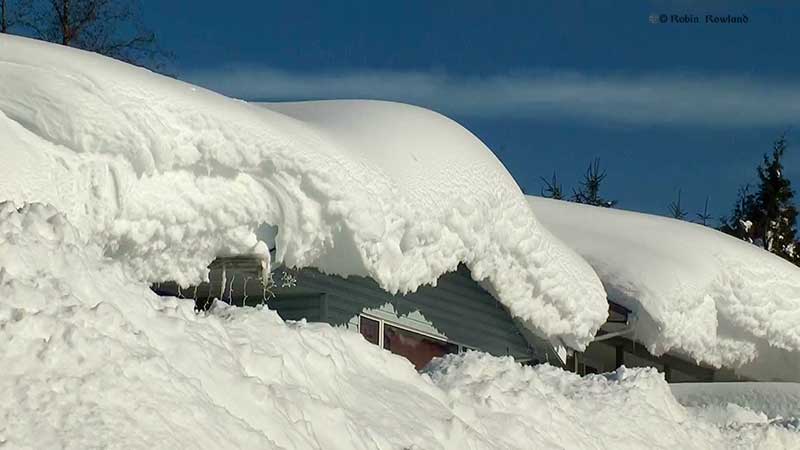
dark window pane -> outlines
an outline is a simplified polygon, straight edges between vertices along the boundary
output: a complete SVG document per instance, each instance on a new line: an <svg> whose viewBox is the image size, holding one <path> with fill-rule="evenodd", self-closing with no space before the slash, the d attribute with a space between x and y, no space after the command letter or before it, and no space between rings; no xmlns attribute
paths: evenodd
<svg viewBox="0 0 800 450"><path fill-rule="evenodd" d="M365 317L361 316L360 318L359 329L360 333L364 336L367 341L376 345L380 344L379 343L379 322L375 320Z"/></svg>
<svg viewBox="0 0 800 450"><path fill-rule="evenodd" d="M435 357L442 356L449 353L458 353L458 345L431 338L406 330L395 327L388 324L384 324L384 348L389 350L394 353L405 357L413 363L418 370L422 369L428 362Z"/></svg>

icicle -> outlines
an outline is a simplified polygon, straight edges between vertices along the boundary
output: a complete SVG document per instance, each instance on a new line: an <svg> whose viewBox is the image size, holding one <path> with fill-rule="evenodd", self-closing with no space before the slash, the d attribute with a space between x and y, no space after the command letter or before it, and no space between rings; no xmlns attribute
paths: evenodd
<svg viewBox="0 0 800 450"><path fill-rule="evenodd" d="M242 307L246 306L247 298L248 298L247 289L247 285L248 281L252 278L246 277L244 280Z"/></svg>
<svg viewBox="0 0 800 450"><path fill-rule="evenodd" d="M224 299L224 293L227 282L226 264L223 263L222 267L221 282L219 298L220 300Z"/></svg>
<svg viewBox="0 0 800 450"><path fill-rule="evenodd" d="M228 296L228 303L232 305L233 305L233 301L232 297L233 293L233 287L235 280L236 276L236 272L234 272L232 276L230 284L228 290L229 291Z"/></svg>

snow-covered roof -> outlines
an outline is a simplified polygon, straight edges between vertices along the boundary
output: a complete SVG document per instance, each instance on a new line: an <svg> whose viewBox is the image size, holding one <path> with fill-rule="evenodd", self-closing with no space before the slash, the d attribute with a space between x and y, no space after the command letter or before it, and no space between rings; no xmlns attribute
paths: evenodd
<svg viewBox="0 0 800 450"><path fill-rule="evenodd" d="M588 261L600 277L610 299L630 309L638 316L635 338L657 354L669 351L681 352L697 360L715 365L740 366L739 373L761 377L800 380L800 268L754 246L704 226L668 218L614 209L602 208L529 196L528 200L537 217L545 226Z"/></svg>
<svg viewBox="0 0 800 450"><path fill-rule="evenodd" d="M589 265L545 230L537 221L512 177L479 139L450 119L422 108L388 102L346 101L258 106L230 98L95 54L5 35L0 40L0 127L4 160L0 167L0 197L18 202L39 201L54 204L83 233L99 241L109 255L125 262L139 278L152 281L171 279L187 284L203 279L207 264L217 255L255 253L268 259L267 243L277 242L276 258L289 266L315 266L328 273L370 276L389 292L409 292L464 263L527 328L551 339L578 348L587 344L606 317L605 291Z"/></svg>

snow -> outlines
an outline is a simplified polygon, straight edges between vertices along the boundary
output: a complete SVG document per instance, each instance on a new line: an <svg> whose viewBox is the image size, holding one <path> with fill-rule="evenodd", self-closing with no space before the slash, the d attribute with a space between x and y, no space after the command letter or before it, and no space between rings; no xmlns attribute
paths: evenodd
<svg viewBox="0 0 800 450"><path fill-rule="evenodd" d="M712 411L705 405L687 408L681 406L670 393L670 386L654 368L629 369L622 367L609 374L581 376L548 366L520 367L508 358L495 358L475 352L435 361L428 369L434 382L446 392L457 409L470 410L497 440L500 448L612 448L619 449L664 448L708 449L717 448L791 448L799 443L798 428L794 422L770 422L757 413L743 407ZM531 424L547 424L543 427L531 431Z"/></svg>
<svg viewBox="0 0 800 450"><path fill-rule="evenodd" d="M0 445L9 448L267 448L354 449L379 448L469 449L510 448L639 448L646 442L653 448L733 448L744 439L754 444L740 448L789 448L800 441L800 433L767 423L743 428L720 427L676 403L661 375L652 369L621 369L609 375L583 378L550 366L524 367L510 359L471 352L435 362L420 376L409 362L366 342L360 335L323 324L285 323L271 310L229 307L219 302L209 314L195 314L193 301L158 297L134 277L122 262L107 258L98 244L86 239L53 207L33 203L19 208L7 202L0 205L0 357L4 370L0 380Z"/></svg>
<svg viewBox="0 0 800 450"><path fill-rule="evenodd" d="M698 224L645 214L534 197L528 197L532 209L543 224L588 261L599 275L610 299L632 310L636 316L635 340L644 343L654 355L670 351L713 365L737 367L737 373L762 380L800 381L800 268L754 246Z"/></svg>
<svg viewBox="0 0 800 450"><path fill-rule="evenodd" d="M0 131L5 137L2 151L13 156L0 169L0 191L5 200L52 203L84 234L98 240L106 255L123 261L144 281L175 280L186 286L204 279L206 264L221 254L255 254L269 259L269 243L276 241L278 262L297 267L315 266L327 273L370 276L389 292L410 292L464 263L511 312L533 331L554 341L583 349L606 318L605 293L591 267L539 225L510 174L480 140L453 121L428 110L395 103L359 101L260 106L236 100L97 55L5 35L0 40Z"/></svg>
<svg viewBox="0 0 800 450"><path fill-rule="evenodd" d="M371 274L389 289L411 289L461 258L489 280L499 298L535 328L580 345L605 317L594 310L604 293L591 269L537 223L508 174L479 142L448 120L416 108L384 103L341 103L342 114L371 109L377 122L423 115L410 136L431 120L442 144L459 136L471 157L438 160L452 171L426 173L425 180L413 181L414 170L402 165L403 154L437 162L429 147L406 149L392 139L391 154L368 152L342 124L290 105L283 114L233 100L100 57L22 39L0 35L0 198L0 236L0 447L12 449L159 448L416 449L639 448L798 448L800 435L790 427L742 414L686 408L677 403L661 374L651 369L620 369L612 374L583 377L548 366L524 367L509 359L471 352L437 361L419 375L408 361L366 342L360 335L320 323L284 322L269 309L230 307L219 302L207 313L195 313L193 300L157 297L148 282L165 278L196 281L216 254L251 252L268 257L267 246L277 243L279 260ZM476 234L474 229L490 216L493 220ZM323 112L335 103L308 107ZM357 124L358 132L368 133L369 125ZM448 189L447 176L460 188Z"/></svg>
<svg viewBox="0 0 800 450"><path fill-rule="evenodd" d="M670 385L672 393L681 405L693 407L727 407L730 403L763 414L770 419L789 419L800 420L800 383L750 382L737 382L735 383L683 383Z"/></svg>

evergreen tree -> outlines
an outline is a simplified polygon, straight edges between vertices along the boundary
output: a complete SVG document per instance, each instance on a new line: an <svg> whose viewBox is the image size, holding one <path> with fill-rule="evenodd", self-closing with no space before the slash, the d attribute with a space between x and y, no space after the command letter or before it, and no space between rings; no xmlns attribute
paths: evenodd
<svg viewBox="0 0 800 450"><path fill-rule="evenodd" d="M585 174L580 187L577 191L573 190L573 195L572 199L574 202L587 204L604 207L612 207L616 205L616 200L605 200L600 194L600 187L602 182L606 176L605 170L600 171L599 158L593 161L589 166Z"/></svg>
<svg viewBox="0 0 800 450"><path fill-rule="evenodd" d="M790 181L784 177L782 161L788 142L784 133L774 142L771 155L765 154L757 170L759 182L758 189L755 193L749 193L747 187L741 189L731 218L725 222L721 230L757 245L779 256L799 264L800 258L796 236L796 223L798 212L792 202L794 195Z"/></svg>
<svg viewBox="0 0 800 450"><path fill-rule="evenodd" d="M682 208L681 203L681 190L679 189L677 193L677 199L669 204L669 211L671 217L679 220L685 220L687 216L687 212Z"/></svg>
<svg viewBox="0 0 800 450"><path fill-rule="evenodd" d="M696 213L697 219L697 223L707 226L712 217L708 210L709 198L707 195L704 206L704 209L702 213Z"/></svg>
<svg viewBox="0 0 800 450"><path fill-rule="evenodd" d="M558 183L557 178L555 172L554 172L550 181L541 176L541 180L545 183L545 187L542 188L541 193L543 197L561 200L564 198L563 195L562 186Z"/></svg>
<svg viewBox="0 0 800 450"><path fill-rule="evenodd" d="M771 157L765 155L762 163L758 169L758 175L760 182L760 187L755 197L754 226L754 240L767 250L791 261L797 257L795 253L796 239L796 220L798 212L792 201L794 194L789 180L784 177L782 159L788 144L784 133L774 144Z"/></svg>
<svg viewBox="0 0 800 450"><path fill-rule="evenodd" d="M752 243L752 218L754 214L755 206L755 195L750 192L750 186L746 185L739 188L736 203L730 217L724 216L719 220L722 224L719 230L738 238Z"/></svg>

